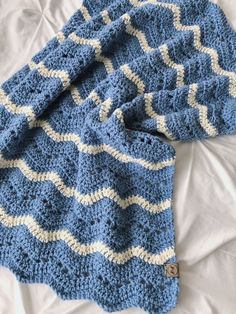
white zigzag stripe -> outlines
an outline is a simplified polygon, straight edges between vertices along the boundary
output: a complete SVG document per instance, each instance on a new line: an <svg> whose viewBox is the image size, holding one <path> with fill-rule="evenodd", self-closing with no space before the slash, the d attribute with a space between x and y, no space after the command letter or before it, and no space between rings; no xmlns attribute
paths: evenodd
<svg viewBox="0 0 236 314"><path fill-rule="evenodd" d="M127 262L132 258L136 257L141 259L147 263L157 265L162 265L175 255L174 247L170 247L165 249L157 254L151 253L147 251L141 246L133 246L122 252L116 252L114 251L104 243L100 241L98 241L88 244L81 243L71 234L69 230L65 229L60 230L56 231L48 231L42 228L32 216L30 215L15 216L7 214L4 209L0 207L0 222L7 227L12 228L18 226L26 226L31 234L36 237L40 241L46 243L58 241L63 241L75 252L83 256L86 256L95 253L99 253L106 257L111 262L119 264L123 264Z"/></svg>
<svg viewBox="0 0 236 314"><path fill-rule="evenodd" d="M230 82L229 87L229 92L232 97L236 97L236 73L229 71L223 69L219 64L219 55L215 49L203 46L201 42L201 30L199 25L183 25L181 22L181 10L179 6L175 4L171 3L158 2L158 0L149 0L141 2L138 0L129 0L132 5L137 6L143 6L149 4L151 4L166 8L172 11L173 15L173 19L174 27L179 31L192 31L194 36L194 46L197 50L201 52L209 55L211 59L211 65L214 72L219 75L228 77Z"/></svg>
<svg viewBox="0 0 236 314"><path fill-rule="evenodd" d="M82 4L79 10L81 13L85 21L88 21L92 19L90 18L92 18L84 4ZM66 38L63 32L61 31L60 31L56 34L55 38L59 41L57 42L61 43L66 40Z"/></svg>
<svg viewBox="0 0 236 314"><path fill-rule="evenodd" d="M118 108L114 110L113 115L115 115L118 120L123 124L124 124L124 119L123 112L121 108Z"/></svg>
<svg viewBox="0 0 236 314"><path fill-rule="evenodd" d="M105 67L108 74L110 74L114 72L114 69L113 64L111 60L111 59L108 58L104 56L101 55L97 57L96 60L104 64Z"/></svg>
<svg viewBox="0 0 236 314"><path fill-rule="evenodd" d="M84 45L89 45L93 47L95 51L95 54L96 60L103 63L105 67L108 74L112 73L114 70L112 62L109 58L106 57L101 55L102 49L100 42L98 39L87 39L79 37L77 34L73 33L69 34L69 38L77 44ZM70 77L67 71L63 70L48 69L43 63L44 62L39 62L38 64L31 60L28 65L31 70L35 70L34 69L38 70L41 75L45 77L51 77L60 78L62 82L64 89L68 87L70 83Z"/></svg>
<svg viewBox="0 0 236 314"><path fill-rule="evenodd" d="M61 31L60 31L55 35L57 36L55 36L59 43L63 43L61 42L65 41L66 38L63 32Z"/></svg>
<svg viewBox="0 0 236 314"><path fill-rule="evenodd" d="M60 79L65 90L69 85L70 83L70 77L68 73L66 71L62 70L48 69L43 63L43 62L38 63L38 64L33 61L30 61L29 66L31 70L37 70L42 76L50 78L52 77Z"/></svg>
<svg viewBox="0 0 236 314"><path fill-rule="evenodd" d="M112 23L112 21L109 16L109 12L107 10L103 10L101 13L101 15L103 19L104 24L108 25Z"/></svg>
<svg viewBox="0 0 236 314"><path fill-rule="evenodd" d="M71 92L71 95L74 101L77 105L80 105L84 102L90 99L96 104L94 105L100 105L102 104L102 100L98 94L95 90L92 90L88 96L84 99L81 96L79 92L77 87L73 85L71 85L68 90Z"/></svg>
<svg viewBox="0 0 236 314"><path fill-rule="evenodd" d="M13 114L24 114L27 118L29 125L30 128L34 127L36 116L32 106L30 105L25 105L23 106L17 105L11 101L9 95L6 95L3 89L0 89L0 102L5 108L7 110ZM94 90L90 93L86 99L82 99L76 86L72 85L69 88L69 89L73 98L73 99L77 105L81 105L82 102L91 99L97 105L101 105L102 101L100 97L96 91Z"/></svg>
<svg viewBox="0 0 236 314"><path fill-rule="evenodd" d="M102 49L100 41L97 39L89 39L83 38L79 36L74 32L69 35L69 38L77 44L82 45L88 45L93 47L95 51L95 56L97 57L101 55Z"/></svg>
<svg viewBox="0 0 236 314"><path fill-rule="evenodd" d="M94 89L89 95L87 98L87 99L91 99L96 105L100 105L102 102L102 100L98 94Z"/></svg>
<svg viewBox="0 0 236 314"><path fill-rule="evenodd" d="M140 158L136 158L126 154L119 151L107 144L95 145L89 145L81 142L81 140L79 136L73 133L69 133L61 134L55 131L50 125L47 121L37 120L34 126L43 128L44 132L55 141L60 142L64 142L71 141L77 146L78 150L84 153L95 155L100 153L105 152L109 154L116 159L122 162L127 163L136 163L142 166L147 169L157 171L169 166L173 166L175 163L175 158L171 158L171 159L159 162L154 163Z"/></svg>
<svg viewBox="0 0 236 314"><path fill-rule="evenodd" d="M72 84L69 88L69 89L71 93L71 95L74 101L77 105L81 105L83 101L83 100L79 92L77 87L73 85Z"/></svg>
<svg viewBox="0 0 236 314"><path fill-rule="evenodd" d="M137 90L138 94L139 95L143 94L145 90L145 84L137 74L133 71L131 69L128 64L125 64L120 67L120 68L126 77L131 81L137 86Z"/></svg>
<svg viewBox="0 0 236 314"><path fill-rule="evenodd" d="M78 203L85 205L91 205L98 202L104 198L108 198L115 202L123 209L135 204L138 205L151 213L156 214L161 212L171 207L171 199L167 199L157 204L151 203L140 195L132 195L128 197L123 199L119 195L114 189L110 188L102 188L96 191L89 194L81 194L75 187L67 187L57 172L38 172L31 169L23 159L7 160L1 157L0 162L0 169L17 168L21 171L24 176L31 181L36 182L42 182L49 181L53 183L60 193L67 197L72 197L76 199Z"/></svg>
<svg viewBox="0 0 236 314"><path fill-rule="evenodd" d="M207 111L208 112L207 106L199 104L196 99L196 95L198 87L198 84L193 84L189 86L188 103L191 107L197 108L199 111L199 117L200 123L203 128L207 133L210 136L216 136L218 133L214 126L212 125L208 119ZM184 66L181 70L182 65L178 64L176 64L171 60L169 56L168 55L168 59L166 59L166 63L169 63L170 68L171 67L176 67L176 69L178 74L178 70L177 67L179 67L179 78L177 78L177 87L180 87L184 85L184 80L183 82L184 74ZM160 122L160 124L165 124L164 117L165 116L161 116L163 117ZM168 47L166 46L165 50L165 54L168 53Z"/></svg>
<svg viewBox="0 0 236 314"><path fill-rule="evenodd" d="M99 113L100 121L103 122L107 119L109 111L110 110L113 103L112 99L110 98L108 98L108 99L104 101L101 105L101 108Z"/></svg>
<svg viewBox="0 0 236 314"><path fill-rule="evenodd" d="M168 46L165 44L164 44L159 47L162 57L163 60L166 65L176 70L177 72L177 78L176 85L178 88L184 86L184 80L185 70L183 65L182 64L178 64L176 63L172 60L171 59L169 55Z"/></svg>
<svg viewBox="0 0 236 314"><path fill-rule="evenodd" d="M80 11L86 21L88 21L92 18L88 11L88 10L83 4L80 9ZM109 14L107 10L103 10L100 14L101 14L103 18L103 22L108 25L108 24L112 23L111 18L110 20ZM59 41L57 42L61 43L67 39L62 31L60 31L56 34L55 38Z"/></svg>
<svg viewBox="0 0 236 314"><path fill-rule="evenodd" d="M131 35L136 37L138 40L143 51L147 52L151 52L156 49L150 47L147 41L145 34L141 31L133 27L131 23L131 18L129 14L127 13L126 13L120 18L122 18L126 26L126 32Z"/></svg>
<svg viewBox="0 0 236 314"><path fill-rule="evenodd" d="M217 135L219 133L218 132L214 126L212 125L208 119L208 110L207 106L198 103L196 96L198 88L198 84L193 84L189 86L188 101L189 105L194 108L197 108L199 111L199 117L200 123L202 127L206 132L208 135L213 137Z"/></svg>
<svg viewBox="0 0 236 314"><path fill-rule="evenodd" d="M170 133L170 131L167 126L166 121L165 115L159 115L154 111L152 106L153 100L153 93L146 93L145 95L144 93L145 107L145 111L147 115L156 120L157 124L157 131L158 131L162 133L168 138L172 140L174 140L174 136Z"/></svg>
<svg viewBox="0 0 236 314"><path fill-rule="evenodd" d="M0 89L0 104L2 104L7 110L13 114L22 114L26 115L29 125L31 126L35 119L35 114L33 109L32 106L18 106L11 101L9 95L6 95L3 89Z"/></svg>
<svg viewBox="0 0 236 314"><path fill-rule="evenodd" d="M80 142L80 138L78 135L71 133L61 134L57 132L45 121L35 120L35 115L32 108L29 106L24 106L20 107L10 102L7 97L7 103L5 98L3 102L1 98L2 103L7 110L14 114L25 114L28 119L30 124L30 128L35 127L42 127L48 136L54 140L59 142L68 141L74 142L80 151L83 151L84 153L91 154L95 155L100 153L105 152L109 154L113 157L121 162L128 163L136 163L150 170L156 171L175 164L175 158L171 159L160 162L153 163L148 161L141 158L135 158L119 151L109 145L105 144L97 145L88 145ZM98 94L94 91L87 97L94 101L98 105L102 102ZM118 116L121 117L121 115Z"/></svg>
<svg viewBox="0 0 236 314"><path fill-rule="evenodd" d="M129 14L125 13L122 17L126 25L126 32L131 35L136 37L138 40L143 51L147 52L151 52L155 50L154 48L150 47L147 41L145 34L141 31L133 27L131 23L131 18ZM164 63L168 66L174 68L177 72L177 87L180 87L184 85L184 72L185 74L184 66L181 64L177 64L172 61L169 56L168 47L165 43L159 47Z"/></svg>
<svg viewBox="0 0 236 314"><path fill-rule="evenodd" d="M100 41L97 39L87 39L79 37L76 33L75 34L74 32L69 35L69 38L77 44L82 45L88 45L93 47L95 51L95 56L97 61L103 63L108 73L109 74L113 72L114 70L112 62L109 58L106 57L101 55L102 53L102 47Z"/></svg>
<svg viewBox="0 0 236 314"><path fill-rule="evenodd" d="M81 11L81 13L83 16L85 20L85 21L89 21L91 19L91 15L89 14L88 10L85 6L83 3L79 10Z"/></svg>

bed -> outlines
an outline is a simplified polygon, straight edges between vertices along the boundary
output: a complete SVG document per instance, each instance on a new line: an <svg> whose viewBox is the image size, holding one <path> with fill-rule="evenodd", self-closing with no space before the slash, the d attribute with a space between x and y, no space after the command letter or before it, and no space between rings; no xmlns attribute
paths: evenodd
<svg viewBox="0 0 236 314"><path fill-rule="evenodd" d="M190 143L172 142L177 154L173 208L175 220L177 255L179 261L181 278L180 282L181 290L178 305L170 314L236 314L236 308L236 209L236 134L207 140ZM29 61L32 55L42 48L47 41L57 32L77 8L81 5L81 0L18 0L8 1L0 0L0 84L4 81L23 65ZM63 301L58 298L51 288L43 284L20 284L8 269L0 266L0 314L47 314L51 313L70 314L99 314L106 313L93 302L85 300L75 301ZM214 0L221 6L232 26L236 29L236 0ZM131 308L119 313L128 314L140 314L145 312L136 308Z"/></svg>

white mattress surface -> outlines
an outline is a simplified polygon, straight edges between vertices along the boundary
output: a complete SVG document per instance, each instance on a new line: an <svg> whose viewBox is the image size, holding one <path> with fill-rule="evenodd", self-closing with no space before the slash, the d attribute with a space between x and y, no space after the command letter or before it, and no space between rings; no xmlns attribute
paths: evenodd
<svg viewBox="0 0 236 314"><path fill-rule="evenodd" d="M236 134L192 143L173 143L177 153L173 209L174 211L177 247L177 254L180 265L180 279L181 291L178 306L170 314L236 314L236 157ZM4 81L29 60L56 33L79 6L81 0L0 0L0 84ZM61 301L50 288L43 284L20 284L8 269L0 266L0 314L102 314L106 313L93 302L84 300L78 301ZM233 27L236 29L236 0L214 0L221 6ZM127 314L140 314L145 312L136 308L132 308L118 313Z"/></svg>

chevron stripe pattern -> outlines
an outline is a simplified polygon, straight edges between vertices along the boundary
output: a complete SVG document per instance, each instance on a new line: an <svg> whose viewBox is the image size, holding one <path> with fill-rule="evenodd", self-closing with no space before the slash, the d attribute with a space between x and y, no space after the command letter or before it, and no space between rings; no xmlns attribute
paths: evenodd
<svg viewBox="0 0 236 314"><path fill-rule="evenodd" d="M153 93L146 93L145 95L144 93L145 109L146 115L156 120L157 126L157 131L164 134L168 139L173 140L174 140L174 138L167 126L166 122L166 118L165 115L160 115L155 112L153 108Z"/></svg>
<svg viewBox="0 0 236 314"><path fill-rule="evenodd" d="M31 70L37 70L43 77L48 78L56 78L60 79L64 89L68 87L70 83L70 79L69 75L66 71L60 70L49 69L41 62L37 64L32 61L29 64Z"/></svg>
<svg viewBox="0 0 236 314"><path fill-rule="evenodd" d="M196 108L199 110L199 117L200 123L202 127L206 132L208 135L213 137L217 135L218 133L216 129L211 123L208 119L208 110L207 106L198 103L196 96L198 87L197 84L191 84L189 87L188 102L191 107Z"/></svg>
<svg viewBox="0 0 236 314"><path fill-rule="evenodd" d="M236 35L223 17L220 8L207 0L172 0L168 1L148 0L108 0L100 1L84 0L80 8L46 46L32 58L28 65L14 75L0 87L0 264L12 270L22 282L41 282L50 285L62 299L92 299L107 311L119 311L131 306L140 307L152 314L163 314L174 308L177 302L179 290L178 260L175 253L175 235L173 211L173 184L176 156L170 141L189 141L230 134L236 131L235 99L236 95Z"/></svg>
<svg viewBox="0 0 236 314"><path fill-rule="evenodd" d="M25 176L31 181L38 182L51 181L62 194L67 197L73 197L80 203L86 205L90 205L99 201L104 198L108 198L112 200L118 204L122 209L125 209L133 204L136 204L153 213L157 213L169 208L171 204L169 199L165 200L158 204L152 204L141 196L132 195L125 199L121 198L116 191L110 188L103 188L99 190L87 195L79 193L74 187L67 187L63 181L60 177L56 172L37 172L31 169L22 159L18 160L6 160L1 157L0 164L0 169L9 168L19 168L23 174Z"/></svg>
<svg viewBox="0 0 236 314"><path fill-rule="evenodd" d="M126 26L126 32L131 35L136 37L138 40L140 44L140 45L145 52L151 52L155 49L150 47L147 41L145 34L141 31L132 26L131 19L130 15L127 13L125 13L122 17Z"/></svg>
<svg viewBox="0 0 236 314"><path fill-rule="evenodd" d="M26 116L29 124L31 126L35 119L35 113L32 107L30 106L19 106L12 102L9 95L6 95L6 94L3 89L0 89L0 104L6 108L7 110L13 114L22 115L22 114Z"/></svg>
<svg viewBox="0 0 236 314"><path fill-rule="evenodd" d="M128 79L136 86L137 90L137 94L140 95L144 93L145 89L145 84L139 76L139 75L132 70L128 64L125 64L121 66L121 70Z"/></svg>
<svg viewBox="0 0 236 314"><path fill-rule="evenodd" d="M184 77L185 73L184 66L181 64L177 64L170 58L168 50L168 47L165 43L158 48L160 49L163 60L167 66L171 67L175 69L176 69L177 75L176 85L177 87L181 87L184 86Z"/></svg>

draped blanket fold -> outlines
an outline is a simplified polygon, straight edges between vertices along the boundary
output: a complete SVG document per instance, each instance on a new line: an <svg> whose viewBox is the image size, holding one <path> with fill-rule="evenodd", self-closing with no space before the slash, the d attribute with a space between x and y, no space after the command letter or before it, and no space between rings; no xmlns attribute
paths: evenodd
<svg viewBox="0 0 236 314"><path fill-rule="evenodd" d="M21 282L47 283L64 299L92 299L107 311L116 311L136 306L152 314L165 314L176 306L179 292L179 275L165 270L169 267L177 267L178 263L175 252L175 232L173 214L173 182L176 154L170 142L197 140L234 133L236 128L236 35L218 6L206 0L144 0L84 0L82 5L52 40L19 71L0 87L0 264L10 268Z"/></svg>

